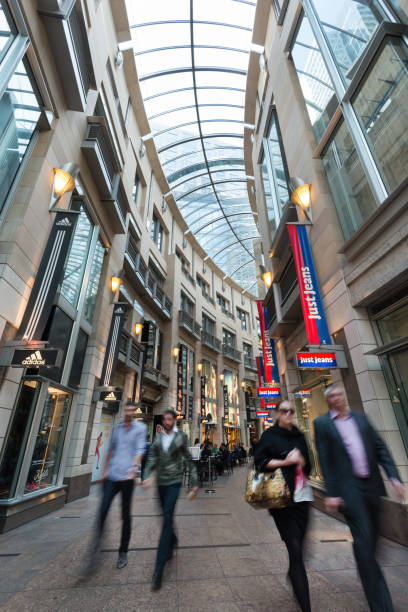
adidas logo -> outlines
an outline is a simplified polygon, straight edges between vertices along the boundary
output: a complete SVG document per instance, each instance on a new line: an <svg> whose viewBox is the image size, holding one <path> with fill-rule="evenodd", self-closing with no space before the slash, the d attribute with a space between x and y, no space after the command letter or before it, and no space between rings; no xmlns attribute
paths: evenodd
<svg viewBox="0 0 408 612"><path fill-rule="evenodd" d="M67 217L64 217L64 218L57 222L56 223L57 226L71 227L71 223Z"/></svg>
<svg viewBox="0 0 408 612"><path fill-rule="evenodd" d="M123 314L124 312L124 310L120 307L115 310L115 314Z"/></svg>
<svg viewBox="0 0 408 612"><path fill-rule="evenodd" d="M116 401L117 399L115 394L113 393L115 392L111 392L105 397L105 401Z"/></svg>
<svg viewBox="0 0 408 612"><path fill-rule="evenodd" d="M45 360L42 356L41 352L40 351L36 351L30 355L25 359L22 361L22 365L25 366L40 366L45 365Z"/></svg>

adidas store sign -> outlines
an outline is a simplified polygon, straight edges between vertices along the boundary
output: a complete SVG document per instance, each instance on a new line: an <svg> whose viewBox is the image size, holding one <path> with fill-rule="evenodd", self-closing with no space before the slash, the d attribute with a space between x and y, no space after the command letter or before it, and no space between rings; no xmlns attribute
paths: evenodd
<svg viewBox="0 0 408 612"><path fill-rule="evenodd" d="M120 402L122 399L123 395L123 391L121 390L111 390L109 391L102 391L100 394L99 400L110 404L116 402Z"/></svg>
<svg viewBox="0 0 408 612"><path fill-rule="evenodd" d="M60 349L47 349L28 350L22 349L15 349L10 364L13 367L31 368L46 367L57 367L60 365L62 352Z"/></svg>
<svg viewBox="0 0 408 612"><path fill-rule="evenodd" d="M64 218L58 221L57 221L55 225L61 227L71 227L72 224L68 217L64 217Z"/></svg>

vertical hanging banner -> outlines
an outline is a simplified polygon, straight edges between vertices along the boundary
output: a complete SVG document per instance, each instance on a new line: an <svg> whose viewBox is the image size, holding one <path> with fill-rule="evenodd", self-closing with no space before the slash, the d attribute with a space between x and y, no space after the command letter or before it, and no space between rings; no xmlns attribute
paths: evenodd
<svg viewBox="0 0 408 612"><path fill-rule="evenodd" d="M265 384L264 368L263 359L261 356L257 356L259 357L256 357L256 361L258 374L258 386L262 388ZM265 407L265 402L264 398L260 398L261 409Z"/></svg>
<svg viewBox="0 0 408 612"><path fill-rule="evenodd" d="M28 341L41 339L50 314L58 286L63 277L65 261L79 212L70 210L57 213L40 263L23 318L16 336L18 340Z"/></svg>
<svg viewBox="0 0 408 612"><path fill-rule="evenodd" d="M277 363L274 339L270 337L269 330L269 321L267 308L263 306L262 300L257 300L257 306L261 331L262 341L264 376L265 383L279 383L280 379Z"/></svg>
<svg viewBox="0 0 408 612"><path fill-rule="evenodd" d="M205 392L206 378L206 377L201 375L200 380L200 415L203 420L206 416Z"/></svg>
<svg viewBox="0 0 408 612"><path fill-rule="evenodd" d="M183 364L180 358L177 364L177 395L176 412L179 417L183 417L185 415L185 411L183 391Z"/></svg>
<svg viewBox="0 0 408 612"><path fill-rule="evenodd" d="M288 224L287 226L291 242L300 292L302 307L308 340L311 345L329 345L332 343L325 315L319 286L308 236L304 225Z"/></svg>
<svg viewBox="0 0 408 612"><path fill-rule="evenodd" d="M116 366L118 357L120 343L120 339L126 317L128 304L119 302L114 305L114 306L109 334L106 349L101 378L101 386L110 386L116 370Z"/></svg>
<svg viewBox="0 0 408 612"><path fill-rule="evenodd" d="M224 414L224 418L227 422L229 419L229 405L228 390L228 386L224 384L223 389L223 402Z"/></svg>

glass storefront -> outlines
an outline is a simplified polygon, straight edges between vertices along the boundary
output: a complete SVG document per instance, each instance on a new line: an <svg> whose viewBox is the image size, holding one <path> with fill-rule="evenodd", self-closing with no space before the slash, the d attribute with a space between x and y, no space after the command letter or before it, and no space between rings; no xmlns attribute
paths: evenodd
<svg viewBox="0 0 408 612"><path fill-rule="evenodd" d="M58 476L61 457L69 415L72 398L72 394L49 385L37 433L34 449L33 451L24 492L26 493L56 485Z"/></svg>
<svg viewBox="0 0 408 612"><path fill-rule="evenodd" d="M94 464L92 474L92 482L99 481L102 477L103 469L106 456L110 446L114 423L114 413L102 411L100 423L100 430L96 440L94 454Z"/></svg>
<svg viewBox="0 0 408 612"><path fill-rule="evenodd" d="M12 498L57 485L60 471L61 460L72 400L72 394L51 384L47 381L37 380L23 380L8 433L7 440L0 470L0 498Z"/></svg>
<svg viewBox="0 0 408 612"><path fill-rule="evenodd" d="M300 429L305 435L309 451L312 467L310 478L318 482L323 482L323 478L318 460L314 432L313 421L318 417L327 412L328 408L327 403L324 397L324 391L332 382L330 373L326 370L321 370L310 372L301 370L300 375L303 387L296 392L294 401L297 414L298 424Z"/></svg>

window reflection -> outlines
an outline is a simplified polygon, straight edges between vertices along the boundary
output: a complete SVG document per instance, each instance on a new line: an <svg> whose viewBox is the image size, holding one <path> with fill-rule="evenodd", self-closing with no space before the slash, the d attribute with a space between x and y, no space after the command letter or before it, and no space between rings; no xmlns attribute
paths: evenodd
<svg viewBox="0 0 408 612"><path fill-rule="evenodd" d="M402 39L389 37L382 44L371 69L368 73L358 93L353 100L353 106L357 114L386 185L388 192L392 192L406 177L406 171L408 163L408 139L406 127L408 123L408 48Z"/></svg>
<svg viewBox="0 0 408 612"><path fill-rule="evenodd" d="M10 16L8 11L7 4L2 0L0 3L0 60L1 60L9 47L13 39L16 32Z"/></svg>
<svg viewBox="0 0 408 612"><path fill-rule="evenodd" d="M308 112L316 138L320 140L337 107L337 99L321 53L307 18L304 14L292 49L292 56L296 69Z"/></svg>
<svg viewBox="0 0 408 612"><path fill-rule="evenodd" d="M100 278L105 250L101 242L98 240L95 250L92 261L89 280L85 300L83 316L91 323L95 307Z"/></svg>
<svg viewBox="0 0 408 612"><path fill-rule="evenodd" d="M78 301L83 279L93 227L83 207L81 206L75 230L65 268L64 277L61 286L61 293L73 306L77 306Z"/></svg>

